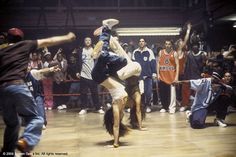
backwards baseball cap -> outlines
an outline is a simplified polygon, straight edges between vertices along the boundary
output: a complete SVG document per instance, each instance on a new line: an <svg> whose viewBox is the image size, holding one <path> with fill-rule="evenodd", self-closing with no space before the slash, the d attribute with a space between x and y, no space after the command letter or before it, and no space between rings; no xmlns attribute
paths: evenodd
<svg viewBox="0 0 236 157"><path fill-rule="evenodd" d="M50 52L46 52L44 55L44 57L48 55L52 55L51 54Z"/></svg>
<svg viewBox="0 0 236 157"><path fill-rule="evenodd" d="M222 77L219 73L215 72L213 72L212 75L212 77L218 80L221 80L222 78Z"/></svg>

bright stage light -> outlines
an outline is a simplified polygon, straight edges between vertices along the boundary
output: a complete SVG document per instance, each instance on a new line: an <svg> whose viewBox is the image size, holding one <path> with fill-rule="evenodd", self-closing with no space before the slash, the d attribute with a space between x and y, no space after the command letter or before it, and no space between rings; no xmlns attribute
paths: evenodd
<svg viewBox="0 0 236 157"><path fill-rule="evenodd" d="M176 36L180 34L181 28L179 27L149 27L145 28L117 28L116 31L119 36Z"/></svg>

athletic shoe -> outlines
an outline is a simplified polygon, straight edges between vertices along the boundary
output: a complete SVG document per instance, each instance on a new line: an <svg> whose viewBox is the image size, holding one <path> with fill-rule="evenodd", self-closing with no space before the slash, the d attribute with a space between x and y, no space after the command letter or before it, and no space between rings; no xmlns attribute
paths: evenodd
<svg viewBox="0 0 236 157"><path fill-rule="evenodd" d="M191 111L188 110L185 112L186 116L186 122L189 122L189 118L191 114Z"/></svg>
<svg viewBox="0 0 236 157"><path fill-rule="evenodd" d="M96 111L99 113L102 114L106 113L102 110L104 109L100 109Z"/></svg>
<svg viewBox="0 0 236 157"><path fill-rule="evenodd" d="M160 112L161 113L165 113L167 111L165 109L161 109Z"/></svg>
<svg viewBox="0 0 236 157"><path fill-rule="evenodd" d="M182 112L183 112L188 108L185 106L181 106L183 107L180 107L179 111Z"/></svg>
<svg viewBox="0 0 236 157"><path fill-rule="evenodd" d="M52 107L49 107L46 109L51 110L52 110Z"/></svg>
<svg viewBox="0 0 236 157"><path fill-rule="evenodd" d="M149 107L146 108L146 113L150 113L151 112L151 108Z"/></svg>
<svg viewBox="0 0 236 157"><path fill-rule="evenodd" d="M28 144L25 140L25 139L22 138L17 141L17 145L16 145L18 150L23 154L22 157L32 157L31 152L30 154L30 149Z"/></svg>
<svg viewBox="0 0 236 157"><path fill-rule="evenodd" d="M127 113L130 113L130 108L129 108L125 110Z"/></svg>
<svg viewBox="0 0 236 157"><path fill-rule="evenodd" d="M109 103L106 104L107 108L111 108L113 106Z"/></svg>
<svg viewBox="0 0 236 157"><path fill-rule="evenodd" d="M63 110L64 108L63 109L62 105L61 105L56 108L59 110Z"/></svg>
<svg viewBox="0 0 236 157"><path fill-rule="evenodd" d="M46 130L46 127L47 126L43 125L42 130Z"/></svg>
<svg viewBox="0 0 236 157"><path fill-rule="evenodd" d="M227 127L227 125L223 119L220 119L216 118L215 120L214 118L214 123L221 127Z"/></svg>
<svg viewBox="0 0 236 157"><path fill-rule="evenodd" d="M113 26L118 24L119 22L119 20L113 19L107 19L102 21L103 26L106 26L111 30Z"/></svg>
<svg viewBox="0 0 236 157"><path fill-rule="evenodd" d="M87 110L83 109L77 114L82 115L83 115L87 113Z"/></svg>
<svg viewBox="0 0 236 157"><path fill-rule="evenodd" d="M64 104L61 105L63 109L67 109L67 106Z"/></svg>
<svg viewBox="0 0 236 157"><path fill-rule="evenodd" d="M96 36L100 36L102 32L103 26L102 26L98 28L94 31L93 35Z"/></svg>
<svg viewBox="0 0 236 157"><path fill-rule="evenodd" d="M173 110L169 110L170 115L171 114L174 114L176 112L175 109L171 109Z"/></svg>

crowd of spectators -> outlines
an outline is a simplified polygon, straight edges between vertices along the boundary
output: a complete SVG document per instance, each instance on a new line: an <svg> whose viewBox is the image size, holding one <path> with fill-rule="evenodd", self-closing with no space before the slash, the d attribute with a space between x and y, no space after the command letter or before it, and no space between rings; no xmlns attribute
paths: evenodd
<svg viewBox="0 0 236 157"><path fill-rule="evenodd" d="M142 68L140 79L140 90L142 94L142 103L147 113L154 111L155 105L160 106L160 112L165 112L174 113L178 111L183 112L190 108L194 95L194 91L191 91L189 86L184 84L174 87L171 83L177 80L183 80L198 79L210 76L213 71L219 72L223 77L222 81L232 86L235 94L236 78L236 47L235 43L230 43L226 46L222 45L222 49L216 52L206 50L207 43L201 40L199 33L191 30L191 26L189 23L186 28L185 38L174 41L169 37L163 44L159 43L157 45L149 47L146 38L140 38L137 43L133 41L126 42L119 41L123 48L131 59L139 63ZM56 52L52 52L46 47L39 52L35 52L30 55L29 67L33 69L39 69L58 65L62 71L57 72L50 77L54 79L47 79L43 80L43 84L45 100L45 109L50 110L54 109L63 110L69 108L81 108L79 114L86 114L88 110L93 110L99 113L104 113L105 108L112 102L108 92L100 86L95 84L91 77L91 69L93 68L94 62L90 55L93 50L94 44L89 36L84 39L84 45L80 48L76 48L71 52L65 49L59 48ZM228 95L230 108L236 107L233 94ZM175 68L176 72L172 74L168 74L164 71L167 69ZM165 67L161 64L168 62L173 65ZM4 34L1 34L1 43L4 39ZM3 43L0 47L4 47Z"/></svg>

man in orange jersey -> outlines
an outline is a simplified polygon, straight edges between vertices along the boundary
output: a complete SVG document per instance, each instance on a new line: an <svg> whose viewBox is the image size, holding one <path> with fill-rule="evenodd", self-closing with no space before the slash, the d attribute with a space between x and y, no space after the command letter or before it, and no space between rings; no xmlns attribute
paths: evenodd
<svg viewBox="0 0 236 157"><path fill-rule="evenodd" d="M172 42L170 40L166 40L165 43L165 49L161 50L159 53L159 57L157 63L157 74L159 82L159 92L162 105L162 109L160 111L161 113L169 111L169 113L175 113L176 109L176 91L174 86L170 84L172 84L174 82L178 81L179 71L179 63L178 56L177 52L173 50Z"/></svg>

